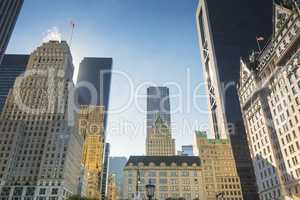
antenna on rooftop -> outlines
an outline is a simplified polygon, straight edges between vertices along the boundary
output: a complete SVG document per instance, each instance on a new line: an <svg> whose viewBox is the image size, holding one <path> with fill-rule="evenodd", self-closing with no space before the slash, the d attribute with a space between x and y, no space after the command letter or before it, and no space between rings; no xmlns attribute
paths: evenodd
<svg viewBox="0 0 300 200"><path fill-rule="evenodd" d="M74 28L75 30L75 25L74 21L71 20L70 22L71 28L71 34L69 42L69 46L71 47L73 38Z"/></svg>

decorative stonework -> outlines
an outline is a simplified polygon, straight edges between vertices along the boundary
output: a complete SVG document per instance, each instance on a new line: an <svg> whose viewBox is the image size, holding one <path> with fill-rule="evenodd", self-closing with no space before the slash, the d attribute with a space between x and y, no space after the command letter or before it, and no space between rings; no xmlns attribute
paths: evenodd
<svg viewBox="0 0 300 200"><path fill-rule="evenodd" d="M300 138L298 134L300 130L299 121L300 95L300 65L299 60L300 18L297 12L285 5L280 5L274 4L274 31L271 39L267 45L253 63L256 68L252 73L252 80L247 78L247 73L243 72L245 68L245 63L241 62L241 67L239 95L248 142L255 171L259 195L261 199L269 200L281 197L285 200L287 196L299 196L300 184L299 180L300 176L300 165L298 156L300 151ZM267 175L266 170L270 170Z"/></svg>

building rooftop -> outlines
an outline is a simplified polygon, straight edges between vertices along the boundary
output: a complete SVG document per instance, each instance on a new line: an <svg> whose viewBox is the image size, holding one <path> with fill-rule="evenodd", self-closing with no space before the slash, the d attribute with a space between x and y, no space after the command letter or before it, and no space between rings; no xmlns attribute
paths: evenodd
<svg viewBox="0 0 300 200"><path fill-rule="evenodd" d="M208 143L209 144L228 144L229 142L229 140L227 139L209 139L207 135L207 132L203 131L196 131L195 134L196 132L196 137L201 137L199 138L206 139Z"/></svg>
<svg viewBox="0 0 300 200"><path fill-rule="evenodd" d="M193 164L197 164L195 165L199 166L201 165L201 161L199 157L195 156L130 156L130 157L127 163L126 162L126 166L128 166L132 163L133 166L137 166L139 163L143 163L146 167L147 166L151 163L153 163L158 166L162 165L160 164L165 162L166 166L171 166L173 162L174 163L177 165L181 165L185 162L188 166L192 166Z"/></svg>
<svg viewBox="0 0 300 200"><path fill-rule="evenodd" d="M205 131L195 131L197 137L202 137L207 138L207 132Z"/></svg>

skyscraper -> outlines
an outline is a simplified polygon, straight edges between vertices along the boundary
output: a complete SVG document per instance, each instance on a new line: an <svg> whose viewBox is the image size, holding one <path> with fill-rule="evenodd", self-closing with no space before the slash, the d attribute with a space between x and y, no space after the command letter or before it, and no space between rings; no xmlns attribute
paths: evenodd
<svg viewBox="0 0 300 200"><path fill-rule="evenodd" d="M5 54L1 64L0 65L0 112L1 112L10 89L12 89L16 78L24 72L29 59L29 55L19 55Z"/></svg>
<svg viewBox="0 0 300 200"><path fill-rule="evenodd" d="M115 174L116 177L116 181L118 189L118 196L122 197L123 195L123 169L127 161L127 158L125 157L110 157L109 160L109 174Z"/></svg>
<svg viewBox="0 0 300 200"><path fill-rule="evenodd" d="M300 199L300 127L299 123L300 117L300 13L295 9L295 5L290 1L286 1L286 4L274 4L274 17L273 21L274 31L269 42L263 50L241 59L240 81L238 89L243 116L254 166L260 199L268 200L275 199Z"/></svg>
<svg viewBox="0 0 300 200"><path fill-rule="evenodd" d="M272 27L270 21L272 18L272 0L242 0L244 1L236 0L223 1L217 0L200 0L196 16L198 28L199 42L201 53L201 58L208 97L210 116L209 114L210 124L210 132L214 134L216 138L220 138L225 139L229 137L241 182L243 190L243 195L245 200L258 199L257 194L254 174L249 150L237 94L236 87L239 77L239 73L240 57L248 55L254 49L258 48L256 39L259 37L267 37L271 35Z"/></svg>
<svg viewBox="0 0 300 200"><path fill-rule="evenodd" d="M242 193L241 183L237 171L230 143L228 139L208 139L206 132L196 131L195 137L196 147L202 162L203 185L206 193L205 198L207 200L224 199L228 199L232 200L235 199L244 200ZM216 198L216 195L224 196L221 198Z"/></svg>
<svg viewBox="0 0 300 200"><path fill-rule="evenodd" d="M77 90L79 105L84 106L103 106L104 110L103 137L101 142L104 146L97 150L102 151L102 158L103 163L101 163L102 167L101 172L99 190L100 188L100 195L101 199L105 198L107 187L107 182L109 150L109 144L104 142L106 141L105 133L107 121L107 112L109 108L109 101L111 80L112 68L112 58L99 58L85 57L80 64L76 86ZM85 148L91 148L93 147L88 147L88 143ZM90 144L94 144L92 140ZM103 124L97 124L100 126Z"/></svg>
<svg viewBox="0 0 300 200"><path fill-rule="evenodd" d="M167 124L160 118L160 115L158 115L156 120L154 124L150 130L147 134L146 141L146 155L149 156L171 156L175 155L175 141L172 137L171 130Z"/></svg>
<svg viewBox="0 0 300 200"><path fill-rule="evenodd" d="M74 124L71 120L68 110L69 89L74 87L72 80L73 72L72 56L68 44L64 41L60 42L56 41L50 41L37 48L31 55L26 70L25 74L18 76L16 80L12 91L10 92L0 117L0 142L1 146L0 151L0 176L1 180L0 191L0 199L49 199L50 197L54 199L63 199L78 192L78 178L80 175L80 165L83 142L82 138L75 127L69 124Z"/></svg>
<svg viewBox="0 0 300 200"><path fill-rule="evenodd" d="M146 149L146 156L170 156L175 155L175 141L172 137L171 126L170 105L169 92L169 88L165 87L148 87L147 90L147 126Z"/></svg>
<svg viewBox="0 0 300 200"><path fill-rule="evenodd" d="M113 62L112 58L105 58L85 57L80 64L76 86L79 94L79 105L89 105L104 106L106 112L109 107L109 101L111 81L112 66ZM107 114L105 111L104 122L105 128L107 121ZM88 89L93 86L93 90ZM92 95L95 95L94 100Z"/></svg>
<svg viewBox="0 0 300 200"><path fill-rule="evenodd" d="M150 131L156 121L158 114L162 120L167 124L167 126L171 127L170 105L169 92L169 88L165 87L151 87L147 88L147 133Z"/></svg>
<svg viewBox="0 0 300 200"><path fill-rule="evenodd" d="M81 188L81 191L85 191L86 197L93 199L100 199L100 195L101 175L103 173L104 155L104 106L95 106L87 105L85 106L81 106L80 112L79 123L79 129L80 133L84 138L84 144L82 156L82 162L85 171L82 179L87 183L83 186L86 188Z"/></svg>
<svg viewBox="0 0 300 200"><path fill-rule="evenodd" d="M17 18L21 9L23 2L23 0L1 0L0 5L0 11L1 15L0 20L0 64L1 64L4 54L8 44L10 38L17 20Z"/></svg>
<svg viewBox="0 0 300 200"><path fill-rule="evenodd" d="M118 189L116 179L116 175L114 174L109 174L108 179L107 195L107 200L115 200L119 199L118 193Z"/></svg>

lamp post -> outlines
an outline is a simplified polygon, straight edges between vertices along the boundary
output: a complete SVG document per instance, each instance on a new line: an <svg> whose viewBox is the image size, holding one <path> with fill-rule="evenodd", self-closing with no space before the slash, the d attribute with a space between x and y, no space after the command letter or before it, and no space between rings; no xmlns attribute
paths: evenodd
<svg viewBox="0 0 300 200"><path fill-rule="evenodd" d="M155 189L155 185L151 184L151 182L148 182L150 183L146 185L146 194L149 200L152 200L153 196L154 198Z"/></svg>

